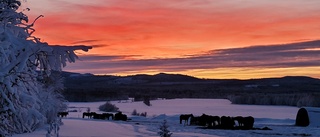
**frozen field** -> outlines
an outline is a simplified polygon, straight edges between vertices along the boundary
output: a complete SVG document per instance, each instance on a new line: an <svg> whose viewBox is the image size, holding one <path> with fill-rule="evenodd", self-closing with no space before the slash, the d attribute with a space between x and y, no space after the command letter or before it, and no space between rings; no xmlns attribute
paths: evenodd
<svg viewBox="0 0 320 137"><path fill-rule="evenodd" d="M83 119L81 114L86 111L89 106L92 112L103 113L98 111L98 107L106 102L75 103L71 102L69 104L69 110L77 110L77 112L69 112L68 117L62 119L64 125L61 126L59 132L60 137L158 137L159 127L162 124L163 120L167 120L169 127L168 129L173 133L172 137L247 137L261 137L265 136L276 137L318 136L320 136L320 132L319 128L313 127L298 127L294 126L296 114L299 108L295 107L281 106L268 106L246 105L235 105L230 103L230 101L221 99L174 99L170 100L159 100L151 101L151 106L146 106L143 102L117 101L111 102L114 104L132 120L126 122L122 121ZM204 113L209 115L228 116L253 116L255 119L254 127L259 128L268 127L273 130L229 130L207 129L201 129L196 126L184 126L179 123L179 114L188 114L190 113L196 116L198 116ZM46 137L46 131L44 127L33 133L18 135L13 136L15 137ZM136 109L138 113L147 112L147 117L130 116L134 109Z"/></svg>

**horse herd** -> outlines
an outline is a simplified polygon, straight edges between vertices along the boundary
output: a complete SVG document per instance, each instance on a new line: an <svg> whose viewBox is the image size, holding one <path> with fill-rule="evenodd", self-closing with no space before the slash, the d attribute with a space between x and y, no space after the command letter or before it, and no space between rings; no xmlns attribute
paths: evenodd
<svg viewBox="0 0 320 137"><path fill-rule="evenodd" d="M181 125L184 121L184 125L195 125L203 126L207 128L218 129L253 129L254 122L254 118L251 116L244 117L240 116L233 117L227 116L214 116L203 114L200 116L195 116L192 114L181 114L180 117L180 123ZM95 112L83 112L82 118L96 119L109 120L118 120L127 121L128 119L127 115L123 114L121 113L123 112L117 112L116 114L110 113L104 113L100 114ZM58 116L61 117L66 117L68 114L68 112L58 112ZM189 122L190 119L190 124Z"/></svg>
<svg viewBox="0 0 320 137"><path fill-rule="evenodd" d="M221 129L253 129L254 122L254 118L251 116L244 117L240 116L232 117L228 116L224 116L218 117L220 116L214 116L203 114L200 116L193 116L193 114L183 114L181 115L180 116L180 123L181 125L184 120L184 125L188 125L188 122L190 118L190 123L189 125L194 125L205 126L206 128ZM238 124L235 123L237 122Z"/></svg>
<svg viewBox="0 0 320 137"><path fill-rule="evenodd" d="M121 113L123 112L117 112L116 114L110 113L104 113L100 114L95 112L83 112L82 117L83 118L95 119L110 120L119 120L126 121L128 120L127 115L123 114ZM68 114L68 112L58 112L58 117L66 117Z"/></svg>

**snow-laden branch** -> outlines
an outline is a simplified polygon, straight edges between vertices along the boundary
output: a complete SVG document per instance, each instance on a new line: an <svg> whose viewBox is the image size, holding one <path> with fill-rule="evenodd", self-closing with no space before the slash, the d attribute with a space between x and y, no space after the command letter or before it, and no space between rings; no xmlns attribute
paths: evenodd
<svg viewBox="0 0 320 137"><path fill-rule="evenodd" d="M16 12L16 11L22 3L18 0L0 0L0 120L0 136L9 136L15 133L31 132L39 126L48 122L55 122L57 112L65 108L62 95L58 92L63 88L59 77L52 77L51 72L53 70L60 70L67 65L68 62L75 62L79 57L75 54L75 50L87 51L93 47L82 45L71 46L59 45L50 45L40 41L40 39L34 36L31 36L35 30L32 28L36 20L44 16L40 15L30 24L24 24L28 22L28 17L21 12Z"/></svg>

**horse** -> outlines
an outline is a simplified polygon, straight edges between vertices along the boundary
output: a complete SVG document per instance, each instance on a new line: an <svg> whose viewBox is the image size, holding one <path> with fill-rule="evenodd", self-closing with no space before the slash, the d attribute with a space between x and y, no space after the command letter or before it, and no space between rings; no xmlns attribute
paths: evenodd
<svg viewBox="0 0 320 137"><path fill-rule="evenodd" d="M233 117L233 121L234 120L238 122L238 127L243 127L244 125L244 118L241 116L235 116L237 117Z"/></svg>
<svg viewBox="0 0 320 137"><path fill-rule="evenodd" d="M114 119L114 115L111 113L103 113L102 116L103 114L105 118L109 120L110 116L112 118L110 119Z"/></svg>
<svg viewBox="0 0 320 137"><path fill-rule="evenodd" d="M254 118L251 116L247 116L249 117L244 117L243 120L243 128L246 129L253 129L254 122Z"/></svg>
<svg viewBox="0 0 320 137"><path fill-rule="evenodd" d="M210 126L216 126L220 125L220 117L218 116L209 116L209 122L212 123L208 125Z"/></svg>
<svg viewBox="0 0 320 137"><path fill-rule="evenodd" d="M190 121L190 125L200 125L200 116L193 116L195 117L191 117Z"/></svg>
<svg viewBox="0 0 320 137"><path fill-rule="evenodd" d="M120 120L127 121L127 115L123 114L121 113L123 112L119 112L114 115L114 120Z"/></svg>
<svg viewBox="0 0 320 137"><path fill-rule="evenodd" d="M222 116L221 119L221 128L224 129L233 129L235 124L234 119L229 116Z"/></svg>
<svg viewBox="0 0 320 137"><path fill-rule="evenodd" d="M193 114L181 114L180 117L180 124L182 124L183 119L184 121L184 125L188 125L188 121L190 117L192 120Z"/></svg>
<svg viewBox="0 0 320 137"><path fill-rule="evenodd" d="M93 118L93 116L97 113L93 112L83 112L83 117L84 119L87 115L88 118Z"/></svg>
<svg viewBox="0 0 320 137"><path fill-rule="evenodd" d="M207 125L208 117L210 115L203 114L199 117L199 121L198 122L200 126L206 126Z"/></svg>
<svg viewBox="0 0 320 137"><path fill-rule="evenodd" d="M66 112L58 112L57 116L58 114L58 117L65 117L70 113Z"/></svg>
<svg viewBox="0 0 320 137"><path fill-rule="evenodd" d="M93 113L93 119L102 119L103 120L107 118L102 114L99 114L95 113L94 115Z"/></svg>
<svg viewBox="0 0 320 137"><path fill-rule="evenodd" d="M204 126L210 127L214 127L220 125L220 117L218 116L214 116L203 114L202 114L199 119L199 125Z"/></svg>

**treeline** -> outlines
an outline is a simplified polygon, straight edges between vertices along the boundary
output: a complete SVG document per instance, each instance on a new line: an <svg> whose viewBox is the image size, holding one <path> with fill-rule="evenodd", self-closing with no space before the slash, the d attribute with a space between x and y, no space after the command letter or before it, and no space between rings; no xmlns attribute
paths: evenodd
<svg viewBox="0 0 320 137"><path fill-rule="evenodd" d="M92 75L78 76L65 75L65 89L63 93L66 99L73 102L75 101L84 102L114 100L124 100L130 98L134 98L135 101L142 101L160 98L174 99L175 98L199 98L222 99L229 99L232 103L237 104L271 105L307 106L319 106L320 102L316 99L320 97L320 79L318 79L307 77L291 77L275 78L259 79L243 80L229 79L225 80L203 79L198 79L190 76L166 74L158 74L156 75L140 75L120 77L121 76L96 76Z"/></svg>
<svg viewBox="0 0 320 137"><path fill-rule="evenodd" d="M260 94L252 93L250 94L244 94L230 95L226 98L228 99L234 104L241 104L260 105L284 105L288 106L307 107L320 107L320 102L319 97L320 99L320 93L305 93L285 94Z"/></svg>
<svg viewBox="0 0 320 137"><path fill-rule="evenodd" d="M181 85L176 85L174 86L142 86L113 86L101 88L84 88L86 89L78 88L66 88L63 93L65 97L68 101L75 102L85 102L113 100L125 100L129 98L134 98L135 101L142 101L147 98L151 100L159 98L173 99L176 98L225 98L230 93L216 91L212 88L212 90L206 89L191 88L195 86Z"/></svg>
<svg viewBox="0 0 320 137"><path fill-rule="evenodd" d="M99 89L83 90L78 89L74 90L69 89L64 93L67 100L72 101L84 102L114 100L125 100L129 98L133 98L135 102L136 101L155 100L153 99L162 98L170 99L179 98L201 98L222 99L226 99L230 100L234 104L240 104L263 105L278 105L295 106L302 107L300 106L319 107L320 105L320 93L314 92L307 92L303 93L295 92L260 92L247 92L231 90L224 90L212 88L192 89L193 86L175 86L165 87L160 87L154 86L153 88L146 86L144 87L146 88L130 87L123 86L122 88Z"/></svg>

